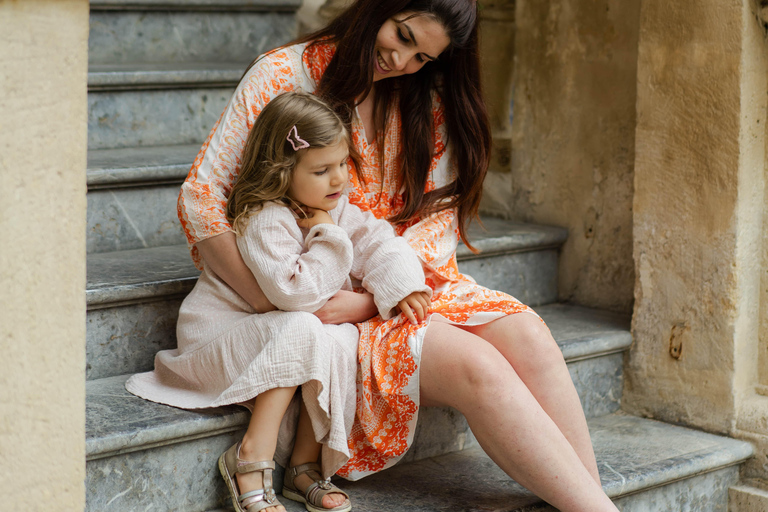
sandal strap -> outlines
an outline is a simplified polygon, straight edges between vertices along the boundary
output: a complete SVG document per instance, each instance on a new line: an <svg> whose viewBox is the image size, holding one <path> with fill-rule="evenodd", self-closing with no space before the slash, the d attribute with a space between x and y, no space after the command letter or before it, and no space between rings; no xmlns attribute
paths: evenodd
<svg viewBox="0 0 768 512"><path fill-rule="evenodd" d="M269 490L260 489L243 494L238 499L238 500L242 508L248 510L252 508L256 511L262 510L269 507L280 505L273 490L269 489Z"/></svg>
<svg viewBox="0 0 768 512"><path fill-rule="evenodd" d="M275 465L274 461L261 461L255 462L245 461L238 458L237 461L237 473L248 473L257 471L270 470L275 470Z"/></svg>
<svg viewBox="0 0 768 512"><path fill-rule="evenodd" d="M301 464L293 467L289 469L292 479L294 479L300 475L312 471L318 472L318 475L322 475L320 465L311 461L310 463Z"/></svg>
<svg viewBox="0 0 768 512"><path fill-rule="evenodd" d="M317 507L322 507L322 501L325 496L332 493L336 493L344 495L349 500L349 495L334 485L330 483L329 479L327 480L322 480L314 482L308 487L305 495L308 502Z"/></svg>

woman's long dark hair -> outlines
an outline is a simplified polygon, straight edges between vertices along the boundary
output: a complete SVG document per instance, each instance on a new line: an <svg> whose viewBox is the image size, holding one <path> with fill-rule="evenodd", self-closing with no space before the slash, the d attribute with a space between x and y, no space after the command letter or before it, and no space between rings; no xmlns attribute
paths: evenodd
<svg viewBox="0 0 768 512"><path fill-rule="evenodd" d="M384 128L387 109L394 95L399 93L399 106L402 124L402 140L410 142L403 145L399 160L401 164L399 184L404 192L404 209L389 221L401 223L449 208L456 208L460 233L466 245L472 250L466 235L467 224L478 212L484 180L490 160L491 137L486 108L481 94L477 23L477 6L475 0L358 0L326 27L297 41L317 44L320 40L335 43L337 48L316 90L349 125L353 107L375 87L374 121L378 130ZM381 26L389 19L403 12L428 15L436 20L445 28L451 42L436 62L428 62L416 73L373 82L376 37ZM434 128L431 94L436 91L443 102L447 133L457 177L455 181L441 188L425 193L430 164L435 153Z"/></svg>

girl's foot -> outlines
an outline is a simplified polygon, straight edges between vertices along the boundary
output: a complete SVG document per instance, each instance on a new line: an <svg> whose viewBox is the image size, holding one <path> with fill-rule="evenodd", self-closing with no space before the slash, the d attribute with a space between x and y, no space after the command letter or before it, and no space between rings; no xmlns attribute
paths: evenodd
<svg viewBox="0 0 768 512"><path fill-rule="evenodd" d="M248 473L236 473L236 479L240 494L263 488L263 474L260 470ZM247 461L255 461L262 460L257 452L249 452L245 444L242 444L240 451L240 459ZM276 506L265 508L262 512L286 512L285 508L278 503Z"/></svg>
<svg viewBox="0 0 768 512"><path fill-rule="evenodd" d="M323 497L322 502L322 506L327 509L331 509L343 505L347 499L345 495L338 493L331 493ZM297 476L294 480L294 484L302 493L306 494L306 492L309 487L315 481L306 473Z"/></svg>
<svg viewBox="0 0 768 512"><path fill-rule="evenodd" d="M286 498L306 504L306 508L311 512L321 512L325 510L332 510L338 512L349 512L352 507L347 495L328 480L322 479L320 466L316 463L315 462L293 465L287 468L284 478L282 495Z"/></svg>

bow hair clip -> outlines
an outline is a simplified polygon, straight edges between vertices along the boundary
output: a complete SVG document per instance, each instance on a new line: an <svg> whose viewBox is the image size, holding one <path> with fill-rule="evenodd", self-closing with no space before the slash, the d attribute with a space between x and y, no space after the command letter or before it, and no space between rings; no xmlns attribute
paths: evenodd
<svg viewBox="0 0 768 512"><path fill-rule="evenodd" d="M295 151L306 148L310 147L309 143L299 137L295 124L290 131L286 139L291 145Z"/></svg>

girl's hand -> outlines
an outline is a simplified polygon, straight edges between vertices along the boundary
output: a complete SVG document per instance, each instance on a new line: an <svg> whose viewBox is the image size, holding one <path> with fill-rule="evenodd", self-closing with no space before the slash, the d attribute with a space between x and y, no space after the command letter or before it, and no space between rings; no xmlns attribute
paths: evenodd
<svg viewBox="0 0 768 512"><path fill-rule="evenodd" d="M329 224L334 224L334 223L329 213L324 210L303 206L300 211L293 210L299 217L297 220L297 224L302 228L308 229L316 225L324 223Z"/></svg>
<svg viewBox="0 0 768 512"><path fill-rule="evenodd" d="M325 305L313 313L325 324L359 323L363 322L377 315L378 311L373 299L373 295L367 292L363 293L341 290L328 300Z"/></svg>
<svg viewBox="0 0 768 512"><path fill-rule="evenodd" d="M430 296L425 292L413 292L398 303L398 307L403 314L415 325L424 320L431 304Z"/></svg>

